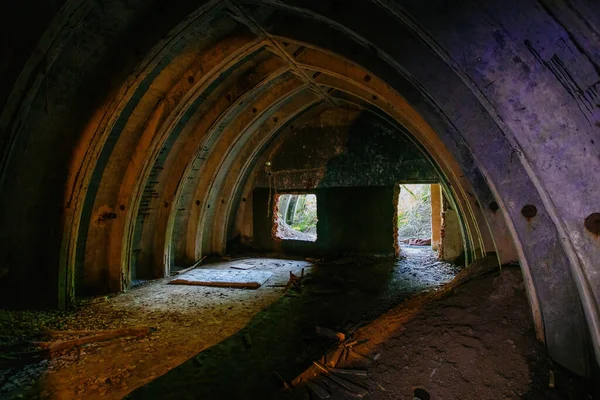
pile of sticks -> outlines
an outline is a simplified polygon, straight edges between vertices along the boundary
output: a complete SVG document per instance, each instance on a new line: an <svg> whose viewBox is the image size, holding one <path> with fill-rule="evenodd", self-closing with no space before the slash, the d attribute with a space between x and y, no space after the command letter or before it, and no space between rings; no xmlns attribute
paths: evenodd
<svg viewBox="0 0 600 400"><path fill-rule="evenodd" d="M318 361L314 361L311 366L291 382L284 385L284 390L291 390L295 388L305 386L319 399L328 399L337 394L353 398L363 398L369 393L368 389L353 380L368 377L368 369L340 368L341 364L346 363L351 356L361 359L370 363L376 361L380 355L368 356L360 353L354 348L367 342L367 339L360 340L349 338L355 329L353 329L346 334L317 326L316 335L328 338L337 342L331 350Z"/></svg>

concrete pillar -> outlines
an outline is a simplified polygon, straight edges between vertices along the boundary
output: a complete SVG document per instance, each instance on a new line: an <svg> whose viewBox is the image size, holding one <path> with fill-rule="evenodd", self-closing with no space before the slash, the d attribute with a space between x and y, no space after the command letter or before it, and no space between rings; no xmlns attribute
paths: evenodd
<svg viewBox="0 0 600 400"><path fill-rule="evenodd" d="M431 246L434 251L437 251L441 240L442 209L442 198L441 189L439 184L431 184L431 193L430 197L431 201L431 211L432 215L431 220L432 227Z"/></svg>
<svg viewBox="0 0 600 400"><path fill-rule="evenodd" d="M460 223L457 211L451 206L447 199L443 198L442 205L442 222L440 250L438 253L441 259L447 261L453 261L463 253L464 249L460 227Z"/></svg>

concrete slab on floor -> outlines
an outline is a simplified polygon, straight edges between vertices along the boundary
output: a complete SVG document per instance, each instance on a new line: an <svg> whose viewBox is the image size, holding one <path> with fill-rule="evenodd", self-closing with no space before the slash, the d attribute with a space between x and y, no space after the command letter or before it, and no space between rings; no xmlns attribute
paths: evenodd
<svg viewBox="0 0 600 400"><path fill-rule="evenodd" d="M168 283L172 284L200 286L228 287L237 288L243 288L256 289L263 285L274 273L262 270L249 270L231 269L227 270L213 269L194 269L183 274Z"/></svg>

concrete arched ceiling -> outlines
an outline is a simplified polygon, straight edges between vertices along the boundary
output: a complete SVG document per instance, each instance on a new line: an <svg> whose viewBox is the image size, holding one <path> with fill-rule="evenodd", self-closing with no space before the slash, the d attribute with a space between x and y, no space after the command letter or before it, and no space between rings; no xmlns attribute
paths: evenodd
<svg viewBox="0 0 600 400"><path fill-rule="evenodd" d="M183 1L174 6L158 1L72 1L65 2L37 41L25 34L22 45L37 43L20 70L3 68L14 76L1 98L6 100L0 123L2 133L1 194L2 253L9 270L9 292L26 303L36 291L41 305L66 305L74 295L121 291L129 286L132 272L139 278L161 277L173 262L193 262L204 254L224 251L227 238L235 231L252 183L268 156L267 149L323 110L351 105L396 125L399 133L409 135L437 169L463 216L465 233L474 259L494 251L505 261L513 257L513 241L523 270L538 334L555 360L581 375L586 373L590 345L600 355L600 288L598 226L600 171L599 49L598 10L588 10L583 2L533 1L453 4L432 0L419 3L382 0L348 2L332 1ZM525 205L534 205L536 216L521 215ZM487 207L493 200L501 206L497 214ZM32 273L42 279L28 287Z"/></svg>

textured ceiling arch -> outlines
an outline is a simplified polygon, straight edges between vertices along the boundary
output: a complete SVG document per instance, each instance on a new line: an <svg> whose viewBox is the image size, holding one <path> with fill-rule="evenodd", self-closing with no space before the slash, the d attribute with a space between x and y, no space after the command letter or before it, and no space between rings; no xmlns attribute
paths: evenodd
<svg viewBox="0 0 600 400"><path fill-rule="evenodd" d="M2 134L0 186L5 264L9 266L11 293L19 291L31 270L45 278L32 290L44 293L43 303L65 305L74 294L124 290L135 275L160 277L174 260L194 261L207 252L221 252L244 206L240 200L247 194L272 145L325 108L349 104L388 119L410 134L440 169L460 208L475 257L515 244L524 273L538 332L555 360L580 374L587 373L587 339L600 357L600 286L598 237L586 230L584 219L597 211L600 180L600 116L597 105L599 74L596 36L586 31L595 24L577 25L568 12L554 18L562 3L543 1L545 8L532 1L457 4L442 14L430 15L431 8L445 8L443 0L414 3L381 0L349 2L263 1L181 1L175 6L156 1L66 1L50 23L31 55L13 81L0 121ZM534 219L523 218L521 208L533 204L539 211ZM496 200L504 218L496 218L485 206ZM34 251L27 251L31 241L42 236L48 238Z"/></svg>
<svg viewBox="0 0 600 400"><path fill-rule="evenodd" d="M455 193L462 201L463 214L469 214L471 234L467 235L470 239L475 238L478 243L474 243L469 247L485 251L486 245L481 242L481 235L478 231L478 225L483 224L485 227L485 220L481 215L479 221L473 220L477 217L473 211L473 205L468 202L462 185L468 184L464 179L462 183L457 180L460 169L457 165L452 166L452 157L438 140L436 135L431 129L427 129L427 124L419 118L417 113L402 99L389 90L384 89L385 84L373 76L371 82L380 97L374 102L383 104L380 108L373 104L373 89L360 88L352 79L351 68L355 69L355 74L361 82L367 72L359 67L341 59L336 59L329 57L330 65L340 64L339 69L345 70L348 76L343 79L344 83L336 82L334 75L328 76L331 71L320 70L315 82L323 87L323 91L328 92L330 101L339 104L346 104L350 99L343 97L343 93L354 93L351 97L355 103L365 107L375 107L387 117L398 121L410 131L424 147L424 152L433 155L433 162L441 165L443 173L452 184L453 188L462 193ZM226 236L221 234L216 236L217 242L210 250L223 252ZM220 226L227 226L228 212L217 218ZM315 76L315 71L309 65L298 63L301 67L307 71L309 76ZM494 244L486 231L487 247L490 252L494 249ZM302 47L308 52L305 47L300 45L292 46L288 40L289 51L293 52ZM193 225L197 221L205 222L204 218L188 218ZM215 196L227 202L228 195ZM188 243L199 244L200 240L188 240ZM214 227L207 231L211 232L221 228ZM199 253L197 249L193 254L196 259ZM211 191L203 188L199 192ZM362 95L363 104L358 101ZM183 205L184 209L190 205ZM221 207L217 202L216 207ZM338 99L336 95L342 97ZM228 193L234 190L230 189Z"/></svg>

